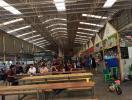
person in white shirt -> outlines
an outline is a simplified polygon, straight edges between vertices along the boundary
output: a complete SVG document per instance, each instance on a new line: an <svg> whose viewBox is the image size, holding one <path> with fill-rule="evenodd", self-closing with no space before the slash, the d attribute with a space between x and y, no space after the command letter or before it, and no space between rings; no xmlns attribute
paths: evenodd
<svg viewBox="0 0 132 100"><path fill-rule="evenodd" d="M32 65L30 65L30 67L28 71L28 74L36 74L36 68Z"/></svg>

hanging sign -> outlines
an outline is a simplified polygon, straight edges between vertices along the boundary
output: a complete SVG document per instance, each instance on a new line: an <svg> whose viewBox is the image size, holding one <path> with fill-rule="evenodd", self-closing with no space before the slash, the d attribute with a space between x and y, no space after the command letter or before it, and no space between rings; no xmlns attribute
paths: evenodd
<svg viewBox="0 0 132 100"><path fill-rule="evenodd" d="M93 47L93 43L91 39L89 42L89 48Z"/></svg>
<svg viewBox="0 0 132 100"><path fill-rule="evenodd" d="M115 37L114 35L112 36L106 40L103 41L104 45L103 45L105 49L111 48L117 45L117 41L116 43L117 38L115 34Z"/></svg>
<svg viewBox="0 0 132 100"><path fill-rule="evenodd" d="M94 45L95 43L95 45L101 42L101 39L99 35L98 34L97 32L95 39Z"/></svg>
<svg viewBox="0 0 132 100"><path fill-rule="evenodd" d="M100 43L96 44L94 50L96 52L100 51L103 47L103 45L101 41Z"/></svg>
<svg viewBox="0 0 132 100"><path fill-rule="evenodd" d="M117 30L108 22L106 25L104 33L103 41L104 40L116 33L117 33Z"/></svg>

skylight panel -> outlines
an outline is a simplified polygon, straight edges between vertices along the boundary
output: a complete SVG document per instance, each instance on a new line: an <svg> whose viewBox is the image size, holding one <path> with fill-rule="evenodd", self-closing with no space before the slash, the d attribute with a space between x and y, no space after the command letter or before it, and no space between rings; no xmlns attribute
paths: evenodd
<svg viewBox="0 0 132 100"><path fill-rule="evenodd" d="M66 24L58 23L57 24L53 24L46 27L47 28L49 28L55 26L68 26Z"/></svg>
<svg viewBox="0 0 132 100"><path fill-rule="evenodd" d="M68 19L62 18L52 18L54 19L49 19L41 23L44 23L42 24L55 20L59 20L66 21Z"/></svg>
<svg viewBox="0 0 132 100"><path fill-rule="evenodd" d="M104 25L96 24L92 23L80 22L80 24L88 25L100 27L104 27Z"/></svg>
<svg viewBox="0 0 132 100"><path fill-rule="evenodd" d="M85 28L79 28L77 29L83 30L95 32L98 32L98 30L89 29Z"/></svg>
<svg viewBox="0 0 132 100"><path fill-rule="evenodd" d="M31 34L37 32L35 31L30 31L32 32L23 33L25 34L18 35L15 37L20 37Z"/></svg>
<svg viewBox="0 0 132 100"><path fill-rule="evenodd" d="M43 41L36 42L33 44L37 44L42 42L46 42L46 40L41 40Z"/></svg>
<svg viewBox="0 0 132 100"><path fill-rule="evenodd" d="M25 40L28 40L33 38L41 36L40 33L39 35L35 35L31 37L27 38L23 39Z"/></svg>
<svg viewBox="0 0 132 100"><path fill-rule="evenodd" d="M95 18L100 19L108 19L108 17L101 16L97 15L87 14L82 14L82 16L87 17Z"/></svg>
<svg viewBox="0 0 132 100"><path fill-rule="evenodd" d="M55 28L49 31L61 30L67 30L67 28Z"/></svg>
<svg viewBox="0 0 132 100"><path fill-rule="evenodd" d="M29 25L27 26L22 27L12 30L11 30L6 33L11 33L21 30L32 27Z"/></svg>
<svg viewBox="0 0 132 100"><path fill-rule="evenodd" d="M4 21L1 25L0 23L0 26L7 25L21 21L25 20L22 18L18 18L20 19L15 19L5 22Z"/></svg>
<svg viewBox="0 0 132 100"><path fill-rule="evenodd" d="M59 33L68 33L65 31L59 31L51 33L51 35L53 35Z"/></svg>
<svg viewBox="0 0 132 100"><path fill-rule="evenodd" d="M94 36L95 34L90 33L78 32L76 33L84 35L89 35Z"/></svg>
<svg viewBox="0 0 132 100"><path fill-rule="evenodd" d="M33 42L44 39L44 37L40 37L42 38L38 38L31 41L29 42Z"/></svg>
<svg viewBox="0 0 132 100"><path fill-rule="evenodd" d="M117 0L107 0L103 6L103 8L109 8L113 6Z"/></svg>
<svg viewBox="0 0 132 100"><path fill-rule="evenodd" d="M13 14L18 15L22 14L22 13L12 6L3 0L0 0L0 7L2 7Z"/></svg>
<svg viewBox="0 0 132 100"><path fill-rule="evenodd" d="M57 9L57 11L66 11L65 2L65 0L54 0L55 5Z"/></svg>

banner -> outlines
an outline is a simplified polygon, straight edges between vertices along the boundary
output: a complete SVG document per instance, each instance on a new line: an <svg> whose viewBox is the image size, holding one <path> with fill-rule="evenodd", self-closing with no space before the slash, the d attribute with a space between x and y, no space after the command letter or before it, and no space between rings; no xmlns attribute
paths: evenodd
<svg viewBox="0 0 132 100"><path fill-rule="evenodd" d="M89 42L89 48L93 47L93 43L91 39Z"/></svg>
<svg viewBox="0 0 132 100"><path fill-rule="evenodd" d="M117 33L117 30L108 22L106 25L104 33L103 40L104 40L116 33Z"/></svg>
<svg viewBox="0 0 132 100"><path fill-rule="evenodd" d="M95 39L94 45L95 45L101 42L102 41L99 35L98 34L97 32Z"/></svg>

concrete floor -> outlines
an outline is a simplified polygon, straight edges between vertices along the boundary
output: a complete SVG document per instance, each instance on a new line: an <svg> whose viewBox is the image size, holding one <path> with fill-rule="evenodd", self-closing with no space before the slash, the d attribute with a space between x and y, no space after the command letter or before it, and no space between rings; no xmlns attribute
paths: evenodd
<svg viewBox="0 0 132 100"><path fill-rule="evenodd" d="M132 81L126 82L127 83L122 83L121 87L123 91L123 94L122 95L118 95L115 93L111 93L107 91L107 89L108 83L105 83L103 80L101 75L100 74L96 74L95 78L93 79L96 81L95 94L95 98L98 98L100 100L132 100ZM54 100L88 100L86 99L91 97L88 95L89 93L85 91L81 91L76 92L68 92L70 93L64 92L59 95L55 97L54 96ZM7 95L6 100L17 100L17 96L8 96ZM35 100L33 96L29 96L24 99L22 100ZM1 97L0 99L1 100Z"/></svg>

